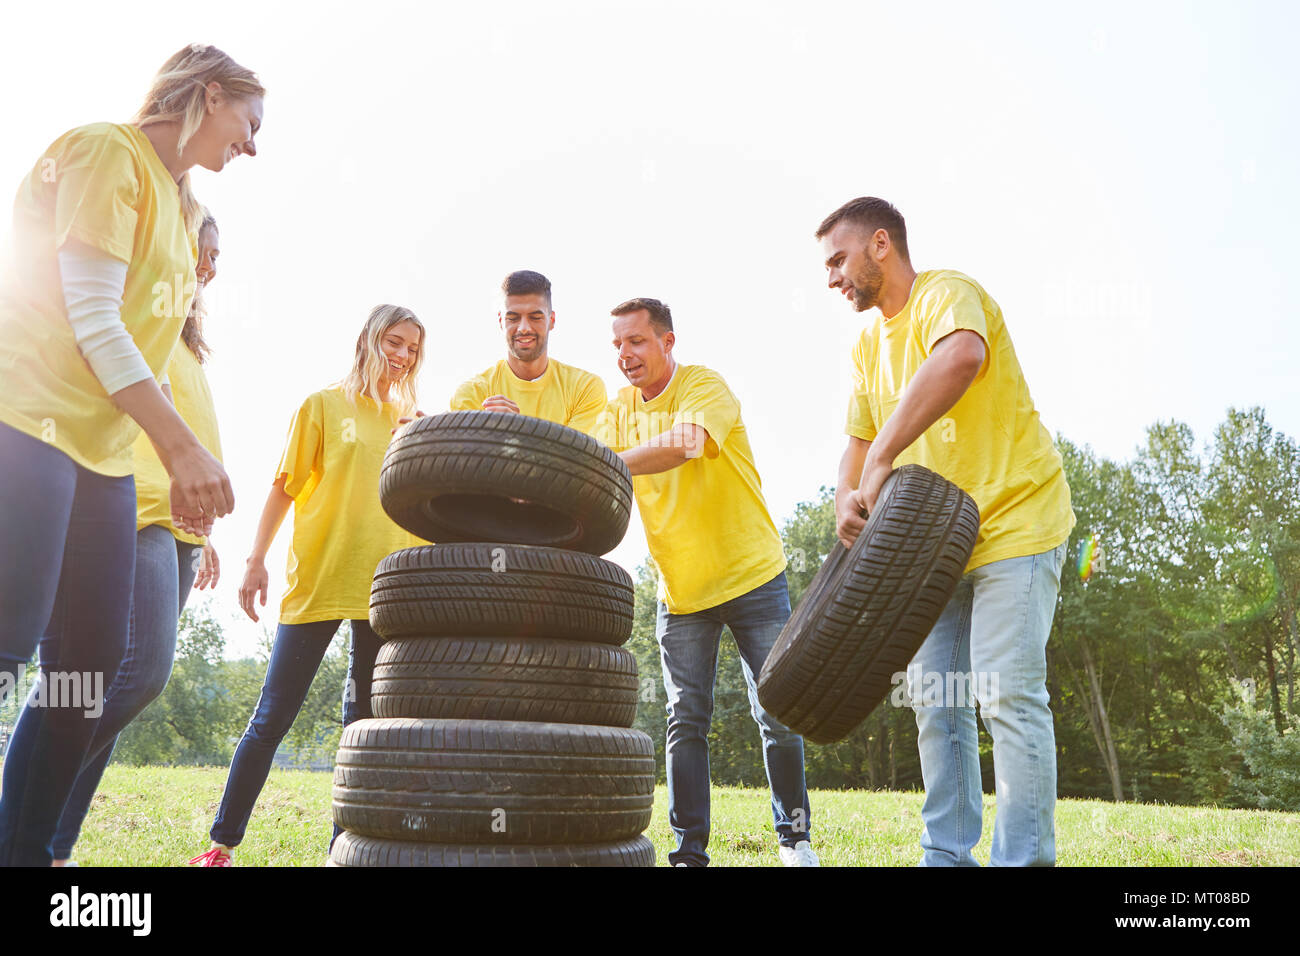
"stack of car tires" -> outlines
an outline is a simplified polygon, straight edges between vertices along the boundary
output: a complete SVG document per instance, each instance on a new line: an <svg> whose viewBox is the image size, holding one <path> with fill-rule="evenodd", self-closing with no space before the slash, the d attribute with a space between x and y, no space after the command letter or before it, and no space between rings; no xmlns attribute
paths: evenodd
<svg viewBox="0 0 1300 956"><path fill-rule="evenodd" d="M651 738L633 729L637 697L636 659L620 646L631 636L633 583L623 568L597 557L615 547L626 531L632 500L631 479L619 456L574 429L526 416L492 412L458 412L417 419L390 444L381 475L380 494L386 513L412 533L439 544L397 551L379 563L372 586L370 624L384 641L374 669L371 698L373 718L353 723L344 730L335 767L333 819L345 831L334 843L330 862L343 866L644 866L654 864L653 846L642 833L651 819L655 766Z"/></svg>

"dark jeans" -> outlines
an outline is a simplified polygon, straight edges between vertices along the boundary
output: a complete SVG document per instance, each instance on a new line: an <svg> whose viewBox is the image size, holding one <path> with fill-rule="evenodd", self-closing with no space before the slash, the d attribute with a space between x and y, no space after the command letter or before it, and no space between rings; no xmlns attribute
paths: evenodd
<svg viewBox="0 0 1300 956"><path fill-rule="evenodd" d="M177 539L162 525L149 525L138 532L128 640L124 658L105 696L104 708L73 791L65 807L52 845L55 860L69 857L119 735L165 688L173 667L179 618L196 575L201 547Z"/></svg>
<svg viewBox="0 0 1300 956"><path fill-rule="evenodd" d="M341 621L335 620L291 625L279 624L260 699L233 757L223 797L210 834L212 841L232 848L242 841L254 806L269 773L277 747L291 727L302 706L325 653ZM374 663L381 643L366 620L351 620L352 634L347 682L343 702L343 725L370 717L370 692ZM333 837L341 831L335 825Z"/></svg>
<svg viewBox="0 0 1300 956"><path fill-rule="evenodd" d="M669 864L706 865L710 823L710 782L708 737L713 707L713 691L720 637L724 626L729 627L739 650L752 713L762 739L765 766L771 788L774 823L780 845L792 847L810 838L810 808L805 784L803 739L763 710L757 699L756 678L791 613L785 572L767 583L716 607L689 614L672 614L659 602L655 635L660 646L668 715L666 753L670 825L676 835L677 847L669 856Z"/></svg>
<svg viewBox="0 0 1300 956"><path fill-rule="evenodd" d="M52 840L62 811L80 771L99 716L90 698L104 690L117 672L126 648L136 540L136 499L133 475L113 479L84 469L54 447L0 423L0 638L0 697L11 692L40 641L42 674L51 688L62 686L64 693L38 695L35 687L15 726L5 756L0 803L0 865L48 865L52 859Z"/></svg>

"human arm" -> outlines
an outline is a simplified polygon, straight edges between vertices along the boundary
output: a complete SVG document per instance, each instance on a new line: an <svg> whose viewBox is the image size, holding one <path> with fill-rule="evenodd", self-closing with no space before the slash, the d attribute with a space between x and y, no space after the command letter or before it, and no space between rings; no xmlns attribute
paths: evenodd
<svg viewBox="0 0 1300 956"><path fill-rule="evenodd" d="M865 463L872 442L851 435L840 463L835 498L836 535L845 548L850 548L865 526L866 512L859 489Z"/></svg>
<svg viewBox="0 0 1300 956"><path fill-rule="evenodd" d="M638 446L621 452L620 456L633 476L661 473L673 469L702 454L710 437L705 428L696 424L682 423Z"/></svg>
<svg viewBox="0 0 1300 956"><path fill-rule="evenodd" d="M892 471L895 458L956 404L975 379L983 366L986 355L985 340L975 331L958 329L939 340L908 383L894 412L880 429L874 440L867 444L859 486L859 501L868 512L874 509L879 492Z"/></svg>
<svg viewBox="0 0 1300 956"><path fill-rule="evenodd" d="M234 499L228 476L218 460L205 449L168 400L153 378L148 378L111 394L112 399L140 425L152 442L160 460L171 478L170 499L173 524L182 531L201 536L210 534L214 519L231 513Z"/></svg>
<svg viewBox="0 0 1300 956"><path fill-rule="evenodd" d="M254 599L258 597L260 605L265 607L269 580L265 564L266 554L294 498L284 491L286 475L282 472L273 483L263 508L251 553L246 562L245 574L238 593L239 603L244 612L255 622L259 620L254 607Z"/></svg>
<svg viewBox="0 0 1300 956"><path fill-rule="evenodd" d="M139 424L151 441L171 479L171 504L174 524L183 531L203 535L209 532L214 518L231 512L234 495L223 467L205 449L177 413L166 389L160 386L121 319L122 297L128 265L107 253L70 239L58 253L63 294L70 326L78 347L98 379L115 403Z"/></svg>

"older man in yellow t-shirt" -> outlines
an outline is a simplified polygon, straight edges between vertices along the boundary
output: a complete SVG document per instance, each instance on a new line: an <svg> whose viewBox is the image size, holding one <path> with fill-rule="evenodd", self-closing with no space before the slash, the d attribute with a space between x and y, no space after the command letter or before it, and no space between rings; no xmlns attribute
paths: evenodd
<svg viewBox="0 0 1300 956"><path fill-rule="evenodd" d="M604 380L590 372L555 361L548 356L549 333L555 324L550 281L540 273L523 270L510 273L502 283L503 304L497 319L506 337L508 355L495 365L457 387L450 402L450 411L483 410L517 413L549 420L590 434L607 401Z"/></svg>
<svg viewBox="0 0 1300 956"><path fill-rule="evenodd" d="M955 594L908 668L908 686L918 725L918 740L926 798L922 809L924 865L977 865L971 851L980 838L982 801L974 702L957 691L970 687L993 741L997 807L990 861L994 865L1053 865L1054 860L1055 743L1047 692L1045 652L1073 517L1062 461L1037 414L998 305L973 279L953 271L915 272L909 260L904 220L885 200L867 197L851 201L827 217L818 229L831 287L839 290L859 312L878 307L881 316L864 331L854 351L854 389L848 416L849 445L841 461L836 498L837 534L847 548L857 538L892 468L910 461L932 469L967 491L980 508L981 528L974 552Z"/></svg>
<svg viewBox="0 0 1300 956"><path fill-rule="evenodd" d="M741 656L753 715L760 728L782 863L793 866L817 866L811 845L802 740L764 711L757 701L755 680L790 613L782 543L766 507L739 404L721 376L704 366L678 365L671 354L675 340L670 309L658 300L638 297L615 307L613 328L620 369L630 383L608 404L595 435L621 454L633 477L634 491L650 551L661 575L656 627L668 704L666 751L670 823L678 842L669 859L673 865L706 866L711 811L708 746L718 648L723 626L730 628Z"/></svg>

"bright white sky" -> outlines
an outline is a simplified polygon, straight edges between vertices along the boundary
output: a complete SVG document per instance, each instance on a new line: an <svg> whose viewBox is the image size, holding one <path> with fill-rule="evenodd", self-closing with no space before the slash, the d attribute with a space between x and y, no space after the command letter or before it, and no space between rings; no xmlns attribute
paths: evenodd
<svg viewBox="0 0 1300 956"><path fill-rule="evenodd" d="M425 411L442 411L454 385L504 355L492 292L507 271L534 268L553 279L558 317L550 354L603 375L611 391L623 384L609 341L609 307L635 294L662 298L675 310L679 360L716 367L740 397L771 511L779 524L833 478L841 448L850 346L866 320L828 290L813 230L824 214L855 195L885 196L904 212L915 266L966 271L999 301L1046 426L1109 457L1129 457L1151 422L1178 417L1207 439L1229 405L1263 404L1274 426L1300 435L1294 371L1300 336L1282 289L1299 256L1297 8L1294 4L1049 4L683 3L132 3L102 3L8 4L0 37L0 88L6 92L0 189L14 189L51 140L77 124L131 117L159 64L186 42L212 42L260 74L269 91L257 158L241 157L219 175L196 169L195 190L221 222L220 274L209 293L214 357L209 370L238 508L213 534L225 572L212 603L236 655L252 652L258 629L239 614L234 595L290 417L302 398L345 374L359 328L375 303L410 306L431 332L420 390ZM283 584L286 525L269 556L271 627ZM612 557L633 571L646 552L637 523Z"/></svg>

